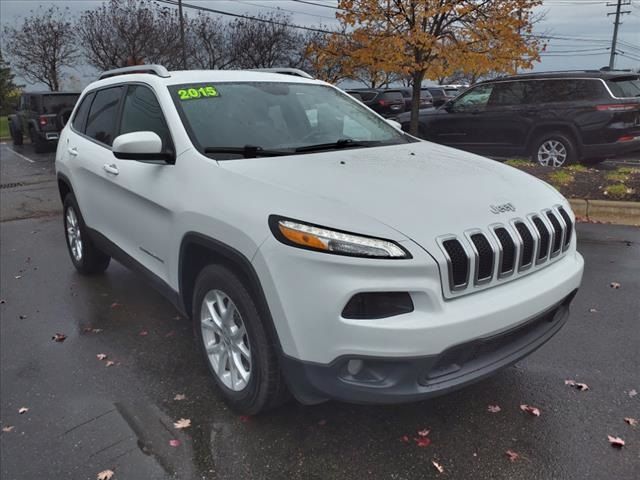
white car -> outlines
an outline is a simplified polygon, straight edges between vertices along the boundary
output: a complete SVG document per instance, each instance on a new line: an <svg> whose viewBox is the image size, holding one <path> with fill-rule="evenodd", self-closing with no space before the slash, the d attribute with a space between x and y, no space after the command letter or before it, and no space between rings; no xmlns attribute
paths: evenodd
<svg viewBox="0 0 640 480"><path fill-rule="evenodd" d="M194 323L195 336L223 398L236 410L250 415L282 403L290 393L306 405L333 399L362 403L392 403L424 399L472 383L528 355L555 334L566 320L569 305L582 281L583 259L576 249L573 214L567 201L553 188L520 171L482 157L415 139L333 86L304 75L254 71L169 71L159 66L138 66L107 72L86 88L58 142L56 166L71 262L81 274L103 273L112 257L146 275Z"/></svg>

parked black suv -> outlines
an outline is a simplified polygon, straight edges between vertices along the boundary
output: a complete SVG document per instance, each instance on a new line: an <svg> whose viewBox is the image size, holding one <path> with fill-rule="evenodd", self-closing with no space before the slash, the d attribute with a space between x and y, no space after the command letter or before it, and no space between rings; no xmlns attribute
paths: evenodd
<svg viewBox="0 0 640 480"><path fill-rule="evenodd" d="M60 132L68 120L80 94L65 92L30 92L21 95L15 114L9 115L9 128L14 145L22 145L24 136L29 136L36 152L40 153L57 144Z"/></svg>
<svg viewBox="0 0 640 480"><path fill-rule="evenodd" d="M622 71L572 71L516 75L479 83L438 109L420 111L419 136L428 140L485 155L500 156L526 155L542 165L561 166L574 162L595 163L616 155L640 149L640 75ZM404 114L397 117L405 130L409 129L409 114Z"/></svg>

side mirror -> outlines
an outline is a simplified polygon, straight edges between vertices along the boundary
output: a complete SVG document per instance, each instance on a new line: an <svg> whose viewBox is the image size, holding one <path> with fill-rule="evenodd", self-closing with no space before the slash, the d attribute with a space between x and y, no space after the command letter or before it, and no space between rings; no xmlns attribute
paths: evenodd
<svg viewBox="0 0 640 480"><path fill-rule="evenodd" d="M393 127L399 130L402 130L402 126L401 123L391 119L386 119L386 122Z"/></svg>
<svg viewBox="0 0 640 480"><path fill-rule="evenodd" d="M454 111L454 105L452 101L448 101L443 104L442 108L448 112L451 113Z"/></svg>
<svg viewBox="0 0 640 480"><path fill-rule="evenodd" d="M112 149L114 156L119 159L132 160L157 163L157 162L172 163L173 157L171 154L162 151L162 140L155 132L147 131L139 131L121 135L115 138L113 142Z"/></svg>

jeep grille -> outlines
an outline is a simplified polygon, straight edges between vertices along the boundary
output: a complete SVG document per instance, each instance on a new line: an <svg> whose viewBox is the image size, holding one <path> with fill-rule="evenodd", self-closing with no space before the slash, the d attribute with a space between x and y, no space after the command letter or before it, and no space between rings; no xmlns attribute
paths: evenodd
<svg viewBox="0 0 640 480"><path fill-rule="evenodd" d="M574 226L570 216L562 206L554 206L553 208L531 214L524 218L513 219L507 224L492 224L487 230L473 229L467 231L462 235L446 235L437 239L444 255L446 265L442 272L447 278L445 282L446 287L452 295L471 293L476 289L516 277L545 266L560 257L569 247Z"/></svg>

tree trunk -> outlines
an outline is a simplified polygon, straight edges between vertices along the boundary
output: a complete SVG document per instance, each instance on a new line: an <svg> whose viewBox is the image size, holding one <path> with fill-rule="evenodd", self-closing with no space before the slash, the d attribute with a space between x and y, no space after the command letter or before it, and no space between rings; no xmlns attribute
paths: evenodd
<svg viewBox="0 0 640 480"><path fill-rule="evenodd" d="M415 72L411 75L413 84L412 87L411 113L410 124L410 134L416 136L418 135L419 113L419 109L421 92L421 88L422 82L424 78L424 71L418 71L420 72Z"/></svg>

